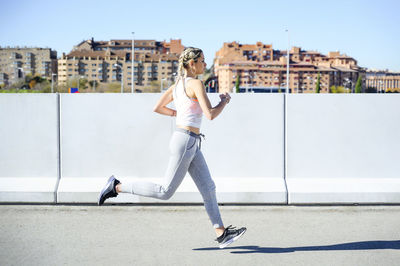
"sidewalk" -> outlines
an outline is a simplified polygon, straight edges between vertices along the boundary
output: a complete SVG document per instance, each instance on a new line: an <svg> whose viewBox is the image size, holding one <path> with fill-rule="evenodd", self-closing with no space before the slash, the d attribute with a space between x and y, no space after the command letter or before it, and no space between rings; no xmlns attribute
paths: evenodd
<svg viewBox="0 0 400 266"><path fill-rule="evenodd" d="M0 205L0 265L308 265L398 265L400 260L400 206L221 206L221 212L225 225L245 226L249 229L241 239L225 249L220 250L213 240L215 236L203 206L161 206L109 205L101 206L19 205Z"/></svg>

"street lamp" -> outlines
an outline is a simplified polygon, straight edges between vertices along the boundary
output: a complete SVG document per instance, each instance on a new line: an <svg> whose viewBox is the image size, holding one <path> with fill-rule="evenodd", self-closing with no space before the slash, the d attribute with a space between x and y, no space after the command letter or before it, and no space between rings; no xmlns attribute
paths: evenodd
<svg viewBox="0 0 400 266"><path fill-rule="evenodd" d="M114 66L120 68L121 72L121 93L123 93L123 74L122 67L119 65L118 64L114 64Z"/></svg>
<svg viewBox="0 0 400 266"><path fill-rule="evenodd" d="M134 32L132 32L132 49L131 56L132 54L131 59L131 93L134 93L134 81L135 83L134 76L134 59L135 61L134 52Z"/></svg>
<svg viewBox="0 0 400 266"><path fill-rule="evenodd" d="M58 74L52 73L51 80L51 92L54 93L53 78L54 76L58 76L56 75Z"/></svg>

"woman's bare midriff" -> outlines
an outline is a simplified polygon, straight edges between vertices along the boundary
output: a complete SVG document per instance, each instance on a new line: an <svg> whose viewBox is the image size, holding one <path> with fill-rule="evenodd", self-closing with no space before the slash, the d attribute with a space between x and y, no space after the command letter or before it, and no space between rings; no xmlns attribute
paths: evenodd
<svg viewBox="0 0 400 266"><path fill-rule="evenodd" d="M200 134L200 129L195 127L185 126L183 126L177 125L177 127L188 130L196 134Z"/></svg>

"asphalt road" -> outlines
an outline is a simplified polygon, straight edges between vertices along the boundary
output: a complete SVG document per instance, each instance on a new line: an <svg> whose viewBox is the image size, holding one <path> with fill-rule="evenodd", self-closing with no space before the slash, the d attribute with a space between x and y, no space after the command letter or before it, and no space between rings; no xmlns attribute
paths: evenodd
<svg viewBox="0 0 400 266"><path fill-rule="evenodd" d="M215 236L203 206L143 206L132 205L78 206L42 205L0 205L0 265L308 265L400 265L400 206L221 206L221 212L225 225L245 226L249 229L242 238L227 248L220 250L214 240Z"/></svg>

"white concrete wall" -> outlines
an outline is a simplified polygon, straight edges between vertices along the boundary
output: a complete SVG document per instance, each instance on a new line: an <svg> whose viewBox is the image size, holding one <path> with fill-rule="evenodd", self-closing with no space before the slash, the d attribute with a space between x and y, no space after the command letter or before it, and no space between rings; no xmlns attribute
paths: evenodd
<svg viewBox="0 0 400 266"><path fill-rule="evenodd" d="M58 118L57 95L43 94L0 94L0 202L55 202L55 190L57 181L58 157Z"/></svg>
<svg viewBox="0 0 400 266"><path fill-rule="evenodd" d="M153 113L152 109L161 94L63 94L61 98L61 170L62 176L58 192L58 202L96 202L98 193L108 177L113 174L123 182L128 182L134 179L143 179L160 182L167 166L169 156L168 143L175 126L175 119ZM219 202L261 202L286 203L286 191L283 176L283 95L256 95L233 95L232 101L221 116L210 122L204 116L202 132L207 136L201 145L217 187ZM170 202L201 202L201 198L189 174ZM153 202L156 200L129 195L122 195L113 201L120 202ZM214 106L219 100L218 95L209 95Z"/></svg>
<svg viewBox="0 0 400 266"><path fill-rule="evenodd" d="M356 95L343 95L338 94L322 95L289 95L287 102L288 134L287 182L289 193L289 203L400 203L400 165L398 161L400 157L400 95L389 94L371 95L366 94Z"/></svg>
<svg viewBox="0 0 400 266"><path fill-rule="evenodd" d="M219 202L260 203L288 203L292 204L323 203L400 203L400 166L397 162L400 154L400 95L314 95L289 95L286 101L287 110L285 115L284 95L254 94L233 94L231 102L217 119L209 121L204 117L202 131L207 136L201 145L217 188ZM136 179L160 181L167 166L169 153L168 148L169 139L174 129L175 119L153 113L152 109L160 94L61 94L59 107L57 95L43 94L2 94L0 98L0 202L36 202L85 203L96 202L100 189L112 173L124 182ZM201 197L188 175L170 202L201 202ZM152 202L156 200L124 194L112 201L117 202ZM287 124L286 183L284 179L284 126L285 116ZM60 143L61 171L58 175L58 147ZM218 95L209 95L213 106L218 102ZM62 177L57 187L57 176ZM60 142L57 136L60 129Z"/></svg>

